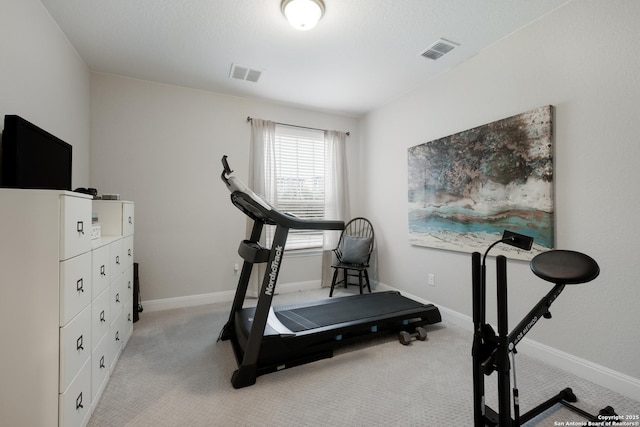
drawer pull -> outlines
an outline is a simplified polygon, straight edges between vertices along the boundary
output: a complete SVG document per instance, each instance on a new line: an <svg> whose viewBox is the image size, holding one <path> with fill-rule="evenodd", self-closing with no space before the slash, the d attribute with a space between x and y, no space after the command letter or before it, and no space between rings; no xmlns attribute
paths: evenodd
<svg viewBox="0 0 640 427"><path fill-rule="evenodd" d="M129 224L133 224L132 218L130 215L128 218L128 222Z"/></svg>
<svg viewBox="0 0 640 427"><path fill-rule="evenodd" d="M102 265L100 268L100 273L102 276L106 276L105 267L105 265Z"/></svg>
<svg viewBox="0 0 640 427"><path fill-rule="evenodd" d="M120 341L119 336L119 331L116 331L115 337L115 341L117 342Z"/></svg>
<svg viewBox="0 0 640 427"><path fill-rule="evenodd" d="M132 252L131 249L128 249L128 256L131 257L132 256Z"/></svg>
<svg viewBox="0 0 640 427"><path fill-rule="evenodd" d="M99 366L101 368L105 368L104 357L103 355L100 359Z"/></svg>
<svg viewBox="0 0 640 427"><path fill-rule="evenodd" d="M100 314L100 322L104 322L106 321L105 316L105 312L103 309Z"/></svg>
<svg viewBox="0 0 640 427"><path fill-rule="evenodd" d="M84 350L83 343L83 335L82 335L77 339L76 348L78 350Z"/></svg>
<svg viewBox="0 0 640 427"><path fill-rule="evenodd" d="M83 400L83 396L82 391L78 396L76 400L76 410L83 408L83 403L82 405Z"/></svg>
<svg viewBox="0 0 640 427"><path fill-rule="evenodd" d="M129 323L130 321L131 323L131 313L128 313L127 319Z"/></svg>
<svg viewBox="0 0 640 427"><path fill-rule="evenodd" d="M119 303L120 301L119 293L117 293L115 297L115 302Z"/></svg>
<svg viewBox="0 0 640 427"><path fill-rule="evenodd" d="M129 280L128 282L128 286L127 284L128 289L132 289L131 285L131 281Z"/></svg>
<svg viewBox="0 0 640 427"><path fill-rule="evenodd" d="M80 278L77 282L77 292L84 292L83 285L83 278Z"/></svg>
<svg viewBox="0 0 640 427"><path fill-rule="evenodd" d="M83 234L84 234L84 230L83 221L78 221L77 224L77 232Z"/></svg>
<svg viewBox="0 0 640 427"><path fill-rule="evenodd" d="M119 265L120 265L120 260L119 256L116 256L116 264Z"/></svg>

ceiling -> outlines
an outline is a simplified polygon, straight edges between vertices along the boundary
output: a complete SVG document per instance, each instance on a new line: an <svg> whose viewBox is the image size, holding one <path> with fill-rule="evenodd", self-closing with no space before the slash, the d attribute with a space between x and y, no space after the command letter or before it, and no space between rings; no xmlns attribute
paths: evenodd
<svg viewBox="0 0 640 427"><path fill-rule="evenodd" d="M288 24L280 10L280 0L41 0L91 70L225 94L265 99L283 104L357 117L390 102L443 72L478 54L482 49L568 2L559 0L325 0L326 12L317 27L309 31L297 31ZM436 61L424 58L421 54L441 38L458 43L457 47ZM229 78L232 64L253 68L262 72L257 82Z"/></svg>

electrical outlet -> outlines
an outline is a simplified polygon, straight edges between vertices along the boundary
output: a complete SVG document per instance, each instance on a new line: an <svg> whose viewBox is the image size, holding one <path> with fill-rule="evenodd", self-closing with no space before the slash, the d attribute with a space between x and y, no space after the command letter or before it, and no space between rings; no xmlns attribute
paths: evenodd
<svg viewBox="0 0 640 427"><path fill-rule="evenodd" d="M428 274L428 285L433 286L435 286L435 275L433 274Z"/></svg>

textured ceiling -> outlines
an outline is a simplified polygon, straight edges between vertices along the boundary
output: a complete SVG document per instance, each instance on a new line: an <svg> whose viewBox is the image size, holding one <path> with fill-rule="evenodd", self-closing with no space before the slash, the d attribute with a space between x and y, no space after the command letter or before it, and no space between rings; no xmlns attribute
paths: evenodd
<svg viewBox="0 0 640 427"><path fill-rule="evenodd" d="M289 26L280 11L280 0L41 0L91 70L226 94L255 97L302 107L357 116L384 105L444 71L459 64L477 54L485 47L532 22L568 1L561 0L324 0L327 11L317 27L302 33ZM420 54L441 37L461 45L437 61L423 58ZM233 63L264 71L257 83L228 78Z"/></svg>

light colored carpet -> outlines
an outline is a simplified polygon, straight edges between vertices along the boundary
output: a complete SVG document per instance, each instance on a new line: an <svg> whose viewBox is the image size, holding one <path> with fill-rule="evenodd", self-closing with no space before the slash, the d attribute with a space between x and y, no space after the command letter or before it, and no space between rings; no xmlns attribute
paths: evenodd
<svg viewBox="0 0 640 427"><path fill-rule="evenodd" d="M402 346L392 335L340 349L332 358L258 377L256 385L236 390L230 383L231 375L237 367L230 342L215 342L229 315L230 303L148 313L143 312L90 421L89 426L361 426L471 426L473 418L472 397L471 332L449 324L427 326L429 340ZM640 403L522 355L518 355L516 361L522 414L566 387L572 387L579 400L576 405L592 413L607 405L613 406L618 414L640 415ZM527 426L555 426L561 423L585 421L579 416L559 406L529 422ZM284 305L327 297L327 290L276 295L273 305ZM496 374L486 378L487 403L497 411Z"/></svg>

